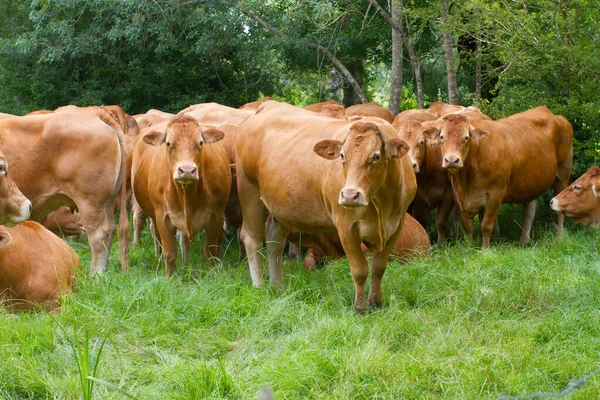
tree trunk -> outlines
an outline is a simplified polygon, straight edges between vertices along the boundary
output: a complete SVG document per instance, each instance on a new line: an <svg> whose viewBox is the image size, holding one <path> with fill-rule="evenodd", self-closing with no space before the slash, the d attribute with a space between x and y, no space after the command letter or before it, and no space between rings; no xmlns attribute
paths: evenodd
<svg viewBox="0 0 600 400"><path fill-rule="evenodd" d="M402 29L402 14L403 0L392 0L391 9L391 16L392 18L400 28L401 32L399 33L394 29L392 29L392 56L391 79L391 85L389 106L388 109L395 115L400 111L403 80L403 52Z"/></svg>
<svg viewBox="0 0 600 400"><path fill-rule="evenodd" d="M454 49L452 35L449 25L449 12L447 0L440 0L441 12L443 27L444 48L446 63L448 87L449 103L453 105L458 105L458 95L456 75L456 71L454 65Z"/></svg>
<svg viewBox="0 0 600 400"><path fill-rule="evenodd" d="M482 79L481 66L481 41L477 39L476 60L475 83L475 93L478 99L482 99L481 83Z"/></svg>
<svg viewBox="0 0 600 400"><path fill-rule="evenodd" d="M366 98L361 97L362 89L361 92L357 92L354 84L350 85L346 84L343 87L343 104L346 108L356 104L367 103ZM354 61L346 64L347 68L350 73L354 78L358 84L359 88L362 87L364 74L365 74L365 64L361 61Z"/></svg>

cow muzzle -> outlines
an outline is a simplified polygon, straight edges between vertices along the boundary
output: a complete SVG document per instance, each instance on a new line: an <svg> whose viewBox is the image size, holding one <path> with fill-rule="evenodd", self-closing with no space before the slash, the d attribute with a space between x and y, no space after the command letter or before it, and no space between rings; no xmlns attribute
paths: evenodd
<svg viewBox="0 0 600 400"><path fill-rule="evenodd" d="M420 172L420 168L418 163L411 157L410 160L411 160L411 164L415 173L419 173Z"/></svg>
<svg viewBox="0 0 600 400"><path fill-rule="evenodd" d="M343 188L340 192L338 203L346 208L357 208L367 206L368 202L365 195L363 191L359 189L347 188Z"/></svg>
<svg viewBox="0 0 600 400"><path fill-rule="evenodd" d="M549 204L552 210L558 213L562 213L562 211L559 202L556 198L552 198L552 199Z"/></svg>
<svg viewBox="0 0 600 400"><path fill-rule="evenodd" d="M463 163L462 159L458 156L448 156L444 157L442 164L442 167L448 169L458 169L463 167Z"/></svg>
<svg viewBox="0 0 600 400"><path fill-rule="evenodd" d="M177 166L174 174L173 179L182 184L189 184L195 182L199 180L199 175L198 168L193 164L181 164Z"/></svg>
<svg viewBox="0 0 600 400"><path fill-rule="evenodd" d="M5 226L12 227L19 223L26 221L30 217L32 209L32 203L26 198L22 203L19 212L14 214L8 214L7 217L8 217Z"/></svg>

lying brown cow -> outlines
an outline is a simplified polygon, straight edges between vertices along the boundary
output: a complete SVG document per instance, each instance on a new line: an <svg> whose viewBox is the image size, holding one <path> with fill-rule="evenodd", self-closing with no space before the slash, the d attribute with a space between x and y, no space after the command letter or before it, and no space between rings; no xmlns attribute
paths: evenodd
<svg viewBox="0 0 600 400"><path fill-rule="evenodd" d="M136 143L133 158L132 183L136 200L141 207L154 221L164 248L165 270L168 276L173 275L177 254L177 246L175 236L175 228L181 232L184 241L190 242L205 227L204 254L210 260L214 257L220 257L219 241L222 233L223 214L229 194L231 178L229 163L225 151L220 143L215 143L224 138L224 133L215 129L203 129L196 119L184 114L171 119L164 125L152 126L142 133L142 139Z"/></svg>
<svg viewBox="0 0 600 400"><path fill-rule="evenodd" d="M337 233L318 234L301 234L293 232L288 236L288 240L309 249L304 260L304 269L314 269L317 265L321 265L327 259L344 257L345 255ZM402 261L407 261L415 257L428 255L430 247L430 242L426 231L414 218L407 214L400 234L392 251L393 255L400 257ZM362 248L365 253L369 250L363 245Z"/></svg>
<svg viewBox="0 0 600 400"><path fill-rule="evenodd" d="M462 220L468 242L472 242L473 216L484 208L485 214L481 224L483 235L483 248L488 248L494 221L502 203L523 204L525 211L521 242L527 244L530 240L530 231L535 213L538 197L552 186L557 194L567 186L572 166L573 142L573 129L564 117L555 115L543 106L499 120L469 121L464 115L450 114L437 121L439 125L427 135L431 140L441 141L442 167L448 170L456 201L460 208ZM564 217L560 214L558 220L559 232L562 231Z"/></svg>
<svg viewBox="0 0 600 400"><path fill-rule="evenodd" d="M259 252L266 238L271 283L279 287L283 281L281 260L284 244L290 229L311 233L338 232L344 251L348 257L355 286L355 309L360 312L382 304L381 282L390 254L400 233L406 210L416 191L415 177L408 159L402 157L408 149L406 144L396 137L391 125L378 119L373 122L334 120L284 103L268 102L259 108L256 114L241 125L238 132L237 153L238 190L244 219L241 235L249 255L250 272L255 286L262 285L261 256ZM364 242L372 253L372 283L368 300L365 295L365 285L370 270L360 244ZM267 209L271 214L267 221Z"/></svg>
<svg viewBox="0 0 600 400"><path fill-rule="evenodd" d="M383 119L392 124L395 116L388 110L384 108L377 103L372 102L365 104L359 104L351 106L346 109L346 117L359 116L377 117Z"/></svg>
<svg viewBox="0 0 600 400"><path fill-rule="evenodd" d="M14 171L13 178L25 196L32 202L33 208L31 219L39 221L50 212L63 205L78 209L90 244L92 255L92 273L105 271L115 228L113 202L120 190L126 195L126 158L122 128L110 113L100 107L70 108L53 113L0 120L0 139L2 150ZM122 268L128 268L128 238L121 234ZM120 220L121 231L130 230L126 213ZM127 198L121 197L123 203Z"/></svg>
<svg viewBox="0 0 600 400"><path fill-rule="evenodd" d="M0 227L0 299L10 310L25 309L34 309L40 306L48 308L58 305L60 294L70 288L81 269L80 261L75 251L58 237L34 221L26 221L12 228Z"/></svg>
<svg viewBox="0 0 600 400"><path fill-rule="evenodd" d="M47 229L58 236L64 237L71 236L77 236L84 232L83 225L77 211L73 210L66 206L62 206L49 214L42 219L41 224Z"/></svg>
<svg viewBox="0 0 600 400"><path fill-rule="evenodd" d="M32 204L23 194L9 175L8 161L0 150L0 224L11 227L28 219L32 210Z"/></svg>
<svg viewBox="0 0 600 400"><path fill-rule="evenodd" d="M593 166L567 188L554 197L550 202L550 206L555 212L568 217L582 224L595 228L600 227L600 167Z"/></svg>

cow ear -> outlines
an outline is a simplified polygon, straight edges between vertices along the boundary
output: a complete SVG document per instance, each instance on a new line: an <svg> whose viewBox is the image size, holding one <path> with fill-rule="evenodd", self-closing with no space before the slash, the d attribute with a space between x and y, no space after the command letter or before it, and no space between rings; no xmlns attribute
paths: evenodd
<svg viewBox="0 0 600 400"><path fill-rule="evenodd" d="M127 124L128 134L132 134L135 135L139 134L139 127L136 120L128 114L126 118L127 120Z"/></svg>
<svg viewBox="0 0 600 400"><path fill-rule="evenodd" d="M431 145L437 144L439 140L439 136L441 132L439 128L434 126L433 126L423 129L422 134L423 136L426 140L428 144L433 144Z"/></svg>
<svg viewBox="0 0 600 400"><path fill-rule="evenodd" d="M470 131L471 135L480 140L485 138L490 135L488 131L470 126Z"/></svg>
<svg viewBox="0 0 600 400"><path fill-rule="evenodd" d="M596 177L600 175L600 168L597 166L592 166L588 171L591 177Z"/></svg>
<svg viewBox="0 0 600 400"><path fill-rule="evenodd" d="M12 238L8 231L5 228L1 227L0 228L0 247L1 247L11 242L12 240Z"/></svg>
<svg viewBox="0 0 600 400"><path fill-rule="evenodd" d="M160 145L165 141L165 137L166 137L165 133L157 130L152 130L151 132L144 134L143 139L144 142L151 145L155 146L159 146Z"/></svg>
<svg viewBox="0 0 600 400"><path fill-rule="evenodd" d="M215 129L210 128L201 133L204 142L207 143L213 143L219 141L223 139L225 135L222 131Z"/></svg>
<svg viewBox="0 0 600 400"><path fill-rule="evenodd" d="M335 140L322 140L315 144L313 148L313 151L322 157L326 159L333 160L339 157L341 153L342 149L342 142Z"/></svg>
<svg viewBox="0 0 600 400"><path fill-rule="evenodd" d="M409 145L405 142L398 138L393 138L386 141L385 146L386 158L400 158L407 153L409 149Z"/></svg>
<svg viewBox="0 0 600 400"><path fill-rule="evenodd" d="M595 198L600 198L600 184L592 184L591 186L592 192Z"/></svg>
<svg viewBox="0 0 600 400"><path fill-rule="evenodd" d="M6 159L2 156L0 156L0 176L6 176L8 172L8 163Z"/></svg>

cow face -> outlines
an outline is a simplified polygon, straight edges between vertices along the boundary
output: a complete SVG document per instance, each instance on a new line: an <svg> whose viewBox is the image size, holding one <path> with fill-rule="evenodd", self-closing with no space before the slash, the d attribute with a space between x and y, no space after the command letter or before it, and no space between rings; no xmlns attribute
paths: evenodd
<svg viewBox="0 0 600 400"><path fill-rule="evenodd" d="M153 131L145 135L143 139L147 143L155 145L161 145L164 143L170 172L173 180L184 185L190 184L198 181L200 176L200 161L202 148L205 143L212 143L223 139L224 133L215 129L202 130L197 120L185 114L181 114L172 119L168 124L164 132L157 131Z"/></svg>
<svg viewBox="0 0 600 400"><path fill-rule="evenodd" d="M411 119L404 122L397 131L399 137L407 143L409 147L408 155L409 155L411 163L415 173L419 173L426 151L426 145L432 141L427 138L428 132L438 132L434 126L425 126L418 121L413 119Z"/></svg>
<svg viewBox="0 0 600 400"><path fill-rule="evenodd" d="M350 128L348 135L344 141L334 140L323 140L314 145L314 151L320 156L330 160L340 159L342 165L344 177L344 184L339 194L338 203L348 209L364 207L368 205L371 197L383 184L386 178L389 159L402 157L408 150L408 145L399 138L388 139L374 123L356 122Z"/></svg>
<svg viewBox="0 0 600 400"><path fill-rule="evenodd" d="M454 170L462 168L465 160L468 156L469 150L472 142L480 140L488 136L488 132L480 129L474 128L465 116L460 114L450 114L443 117L434 124L434 128L423 134L431 140L441 144L442 158L442 167L446 169Z"/></svg>
<svg viewBox="0 0 600 400"><path fill-rule="evenodd" d="M595 228L600 227L600 167L594 166L569 186L550 201L551 208L556 212L564 215L582 224Z"/></svg>
<svg viewBox="0 0 600 400"><path fill-rule="evenodd" d="M8 175L8 163L4 155L0 151L0 225L5 225L11 227L28 219L32 209L32 203L23 195L14 182Z"/></svg>

